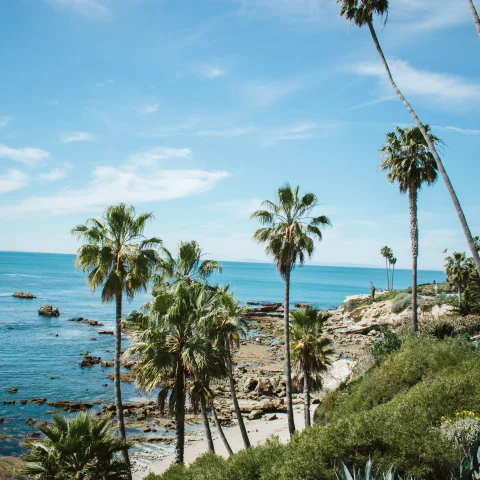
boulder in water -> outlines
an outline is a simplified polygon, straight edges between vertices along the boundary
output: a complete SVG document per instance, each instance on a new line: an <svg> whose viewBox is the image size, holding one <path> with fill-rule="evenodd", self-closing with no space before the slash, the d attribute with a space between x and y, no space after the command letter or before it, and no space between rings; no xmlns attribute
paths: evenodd
<svg viewBox="0 0 480 480"><path fill-rule="evenodd" d="M36 298L33 294L26 292L20 291L16 291L12 296L16 298L30 299L34 299Z"/></svg>
<svg viewBox="0 0 480 480"><path fill-rule="evenodd" d="M50 317L55 316L53 317L57 317L60 316L60 312L58 308L58 307L53 308L52 305L46 304L48 305L41 306L38 311L39 315Z"/></svg>

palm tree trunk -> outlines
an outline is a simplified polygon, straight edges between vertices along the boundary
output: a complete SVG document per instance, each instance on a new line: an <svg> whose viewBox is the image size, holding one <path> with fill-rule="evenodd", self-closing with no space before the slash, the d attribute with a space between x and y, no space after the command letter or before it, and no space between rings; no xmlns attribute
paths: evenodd
<svg viewBox="0 0 480 480"><path fill-rule="evenodd" d="M387 284L387 291L390 290L389 274L388 269L388 262L387 264L388 260L387 257L385 257L386 265Z"/></svg>
<svg viewBox="0 0 480 480"><path fill-rule="evenodd" d="M215 405L212 406L212 411L215 423L220 436L229 455L233 455L233 452L227 439L224 434L223 429L218 418L216 410Z"/></svg>
<svg viewBox="0 0 480 480"><path fill-rule="evenodd" d="M311 425L310 408L310 400L309 379L309 374L305 370L304 375L304 409L305 423L305 427L310 427Z"/></svg>
<svg viewBox="0 0 480 480"><path fill-rule="evenodd" d="M176 398L175 412L176 422L176 435L175 460L176 464L184 463L184 445L185 441L184 437L185 433L185 380L183 364L180 358L179 358L177 366L175 390Z"/></svg>
<svg viewBox="0 0 480 480"><path fill-rule="evenodd" d="M460 303L461 301L462 288L460 284L458 286L458 299Z"/></svg>
<svg viewBox="0 0 480 480"><path fill-rule="evenodd" d="M394 276L395 264L393 264L392 267L392 274L391 287L393 291L394 289Z"/></svg>
<svg viewBox="0 0 480 480"><path fill-rule="evenodd" d="M295 427L293 411L292 390L291 365L290 352L290 340L289 317L289 307L290 285L290 277L291 269L289 268L285 275L285 288L284 311L284 325L285 347L286 394L287 404L287 413L289 432L291 437L295 431Z"/></svg>
<svg viewBox="0 0 480 480"><path fill-rule="evenodd" d="M209 422L207 411L206 403L205 399L202 394L202 396L200 401L201 405L201 409L204 426L207 438L208 447L209 451L210 451L214 453L215 451L212 435Z"/></svg>
<svg viewBox="0 0 480 480"><path fill-rule="evenodd" d="M473 0L469 0L469 4L473 20L478 34L480 35L480 19L477 11L473 2Z"/></svg>
<svg viewBox="0 0 480 480"><path fill-rule="evenodd" d="M417 201L418 191L415 189L409 189L409 199L410 221L411 250L412 252L412 317L413 331L417 332L418 330L417 294L417 270L418 248L418 230L417 207Z"/></svg>
<svg viewBox="0 0 480 480"><path fill-rule="evenodd" d="M233 375L233 369L232 365L231 352L229 344L227 342L227 354L228 370L228 374L232 399L236 415L237 420L241 433L243 441L245 448L249 448L251 446L248 435L239 405L235 387L235 381Z"/></svg>
<svg viewBox="0 0 480 480"><path fill-rule="evenodd" d="M394 80L380 45L374 28L371 20L368 20L368 26L375 46L388 76L390 82L395 92L406 108L414 120L421 132L431 152L434 157L439 171L445 183L455 208L470 250L476 266L477 271L480 276L480 259L478 251L476 250L472 235L461 206L457 196L436 149L431 139L422 123L406 99L397 86Z"/></svg>
<svg viewBox="0 0 480 480"><path fill-rule="evenodd" d="M125 439L126 435L121 391L120 360L121 354L121 329L122 307L122 292L116 294L115 298L116 302L116 312L115 335L114 375L114 393L116 412L119 433L121 439ZM124 449L122 452L124 459L129 467L130 463L128 449Z"/></svg>

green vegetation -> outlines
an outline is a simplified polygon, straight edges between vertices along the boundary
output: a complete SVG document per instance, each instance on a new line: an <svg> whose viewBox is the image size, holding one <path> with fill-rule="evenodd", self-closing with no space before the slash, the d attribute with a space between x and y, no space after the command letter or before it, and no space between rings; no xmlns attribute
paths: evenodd
<svg viewBox="0 0 480 480"><path fill-rule="evenodd" d="M359 307L372 304L371 298L369 297L359 297L357 298L353 298L348 300L344 302L344 311L345 313L349 313Z"/></svg>
<svg viewBox="0 0 480 480"><path fill-rule="evenodd" d="M400 292L397 290L391 290L386 292L375 296L374 302L380 302L390 300L394 300Z"/></svg>
<svg viewBox="0 0 480 480"><path fill-rule="evenodd" d="M232 480L294 480L335 479L334 469L342 460L350 468L365 464L371 456L376 469L387 472L391 467L400 475L413 475L417 480L449 478L451 465L458 465L463 457L462 449L449 441L442 432L442 424L446 418L454 417L458 411L466 410L476 412L480 411L480 355L467 340L460 339L435 340L410 336L399 350L383 357L382 361L358 378L329 393L315 414L316 425L294 436L290 443L281 446L275 439L260 447L254 447L225 459L209 455L197 459L190 468L181 470L174 466L160 477L150 476L149 480L205 479Z"/></svg>
<svg viewBox="0 0 480 480"><path fill-rule="evenodd" d="M398 334L392 330L381 326L382 338L374 340L371 345L370 350L372 355L377 362L387 355L392 353L396 351L400 348L402 344L402 340Z"/></svg>
<svg viewBox="0 0 480 480"><path fill-rule="evenodd" d="M412 294L404 293L399 293L395 299L392 305L392 313L398 314L404 311L408 308L412 309ZM425 304L424 300L419 297L417 297L416 305L421 307Z"/></svg>
<svg viewBox="0 0 480 480"><path fill-rule="evenodd" d="M331 224L329 218L323 215L311 216L312 210L318 206L318 198L312 193L307 193L300 197L298 186L292 190L288 183L277 190L275 201L265 200L262 204L265 210L259 210L253 213L251 218L259 220L264 227L260 228L255 232L253 237L257 242L266 244L266 254L272 256L279 272L285 283L284 316L285 362L287 413L290 434L293 435L295 428L293 413L290 344L289 306L290 300L290 280L291 272L297 263L303 264L306 258L311 258L315 248L315 240L322 241L322 228Z"/></svg>
<svg viewBox="0 0 480 480"><path fill-rule="evenodd" d="M73 478L80 480L128 479L130 475L129 462L119 459L119 453L125 450L131 445L124 440L115 438L115 430L108 418L100 418L87 413L80 413L69 419L56 415L53 420L53 425L41 425L37 428L45 435L45 441L25 445L30 449L30 453L23 458L27 464L22 474L34 477L41 480L69 480Z"/></svg>
<svg viewBox="0 0 480 480"><path fill-rule="evenodd" d="M425 318L421 325L421 332L435 337L441 339L448 337L452 337L465 334L472 335L480 334L480 315L456 315L452 316L446 316L438 318Z"/></svg>

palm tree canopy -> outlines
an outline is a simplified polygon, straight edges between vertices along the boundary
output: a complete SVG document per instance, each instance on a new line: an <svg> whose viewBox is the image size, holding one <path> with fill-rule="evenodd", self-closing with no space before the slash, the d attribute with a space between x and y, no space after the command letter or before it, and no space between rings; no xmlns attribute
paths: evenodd
<svg viewBox="0 0 480 480"><path fill-rule="evenodd" d="M111 301L116 294L124 292L131 299L137 291L145 290L153 268L159 259L157 249L163 242L157 237L147 239L144 235L144 230L147 222L154 217L151 213L136 214L134 207L123 204L107 207L102 218L91 218L83 225L79 225L72 230L72 234L85 243L77 251L76 266L87 273L87 280L93 291L100 285L103 285L102 294L102 301Z"/></svg>
<svg viewBox="0 0 480 480"><path fill-rule="evenodd" d="M165 285L156 285L153 291L153 299L139 312L133 312L126 318L133 330L133 345L126 351L125 356L136 356L139 360L136 369L136 385L149 391L160 385L167 389L173 386L172 382L180 365L184 368L186 375L192 377L198 376L200 372L206 372L213 377L225 375L225 351L221 348L213 345L205 338L204 331L217 315L218 299L217 292L198 283L180 281L169 288ZM170 400L174 403L176 395L170 395ZM174 404L170 404L170 410L174 411Z"/></svg>
<svg viewBox="0 0 480 480"><path fill-rule="evenodd" d="M372 20L374 14L381 16L385 16L385 23L388 16L389 0L336 0L336 3L341 4L339 15L359 27L361 27Z"/></svg>
<svg viewBox="0 0 480 480"><path fill-rule="evenodd" d="M128 441L116 439L115 429L108 418L101 417L88 413L80 413L69 419L62 416L54 416L52 425L41 425L37 428L45 435L45 442L36 442L28 446L31 452L23 459L28 463L23 473L41 479L56 479L65 480L73 478L87 480L127 478L130 467L117 456L122 450L132 445Z"/></svg>
<svg viewBox="0 0 480 480"><path fill-rule="evenodd" d="M222 268L221 264L213 260L202 260L204 254L198 243L194 241L185 242L181 241L179 245L176 259L165 247L163 250L165 257L160 260L158 270L160 273L160 280L169 281L177 281L181 280L188 281L197 281L204 282L215 272L222 273Z"/></svg>
<svg viewBox="0 0 480 480"><path fill-rule="evenodd" d="M380 252L383 257L387 259L388 259L392 258L393 254L393 252L391 248L387 246L385 246L381 248Z"/></svg>
<svg viewBox="0 0 480 480"><path fill-rule="evenodd" d="M250 218L257 219L266 227L258 229L253 236L258 243L267 243L266 253L273 256L279 271L283 277L294 267L297 262L301 264L305 263L306 256L311 257L315 249L314 240L322 241L321 228L331 224L329 219L325 216L309 216L318 203L317 197L312 193L307 193L299 197L299 187L292 189L288 183L277 190L275 202L267 200L262 203L264 209L254 212Z"/></svg>
<svg viewBox="0 0 480 480"><path fill-rule="evenodd" d="M470 264L466 256L465 252L453 252L452 256L446 257L445 273L448 281L456 285L459 285L463 288L465 288L467 283L470 272Z"/></svg>
<svg viewBox="0 0 480 480"><path fill-rule="evenodd" d="M423 184L431 185L435 183L438 177L438 168L434 157L430 151L426 142L419 128L415 127L405 128L396 127L394 132L387 133L387 139L384 145L381 149L382 155L382 160L379 167L382 171L388 172L387 177L389 183L397 182L401 193L405 193L409 190L420 190ZM425 124L425 128L434 145L439 145L441 142L436 136L430 133L430 127Z"/></svg>
<svg viewBox="0 0 480 480"><path fill-rule="evenodd" d="M322 388L322 379L321 374L325 372L331 363L331 356L333 353L331 346L331 342L323 333L323 325L328 316L315 309L310 307L291 313L292 356L294 360L294 365L297 375L297 383L301 383L300 379L306 371L309 375L310 387L313 391Z"/></svg>

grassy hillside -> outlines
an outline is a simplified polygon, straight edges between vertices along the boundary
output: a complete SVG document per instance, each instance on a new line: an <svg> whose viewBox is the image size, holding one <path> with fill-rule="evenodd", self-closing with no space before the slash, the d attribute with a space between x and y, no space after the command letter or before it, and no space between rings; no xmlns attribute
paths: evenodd
<svg viewBox="0 0 480 480"><path fill-rule="evenodd" d="M413 474L418 479L429 479L447 478L451 464L457 464L461 454L442 438L439 428L443 417L453 417L458 410L480 411L480 356L467 341L460 339L449 339L438 341L422 338L409 338L399 351L389 356L358 379L329 394L316 412L316 426L295 436L289 444L283 446L274 440L264 446L253 448L232 456L226 460L210 454L200 458L189 468L173 467L160 477L151 475L147 479L181 480L326 480L335 478L334 469L341 459L349 465L363 465L370 456L376 468L387 471L393 464L396 472Z"/></svg>

